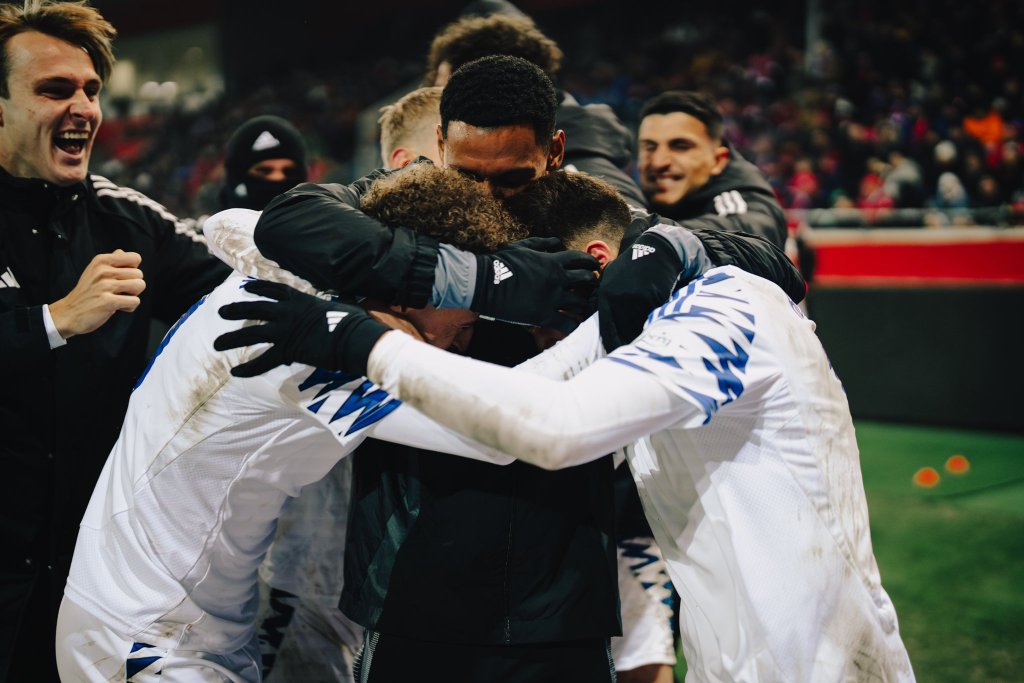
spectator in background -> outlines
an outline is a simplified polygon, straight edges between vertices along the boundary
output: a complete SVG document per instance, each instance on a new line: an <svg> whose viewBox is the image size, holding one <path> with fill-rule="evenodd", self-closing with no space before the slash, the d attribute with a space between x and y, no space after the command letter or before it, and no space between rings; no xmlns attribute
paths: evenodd
<svg viewBox="0 0 1024 683"><path fill-rule="evenodd" d="M1003 193L996 178L992 175L987 173L981 176L970 199L970 204L971 208L989 208L996 207L1003 203Z"/></svg>
<svg viewBox="0 0 1024 683"><path fill-rule="evenodd" d="M5 547L0 574L0 681L57 681L54 647L55 622L80 522L104 461L118 435L133 385L143 369L151 319L173 322L200 297L222 281L229 272L177 218L147 196L88 172L93 146L102 118L98 95L113 66L112 41L117 31L94 9L79 3L47 2L0 6L0 321L0 341L5 355L0 371L6 390L0 398L0 460L4 472L0 508Z"/></svg>
<svg viewBox="0 0 1024 683"><path fill-rule="evenodd" d="M917 162L905 155L899 148L890 150L888 157L889 166L884 176L884 183L883 188L886 194L892 197L897 208L909 208L922 206L925 196L922 172Z"/></svg>
<svg viewBox="0 0 1024 683"><path fill-rule="evenodd" d="M800 209L806 209L818 205L820 192L820 182L813 168L813 164L809 158L800 158L795 162L794 171L787 183L791 201L789 208Z"/></svg>
<svg viewBox="0 0 1024 683"><path fill-rule="evenodd" d="M987 174L983 150L976 148L968 148L962 157L962 162L961 166L958 170L957 174L968 193L969 197L972 201L978 189L983 176Z"/></svg>
<svg viewBox="0 0 1024 683"><path fill-rule="evenodd" d="M1005 124L1000 112L993 106L986 107L979 102L972 109L971 113L964 117L962 124L964 132L979 141L988 149L993 149L1003 142Z"/></svg>
<svg viewBox="0 0 1024 683"><path fill-rule="evenodd" d="M221 209L238 208L261 210L276 196L307 180L306 144L298 130L288 120L275 116L265 115L252 118L243 123L232 135L227 144L224 158L225 180L220 195Z"/></svg>
<svg viewBox="0 0 1024 683"><path fill-rule="evenodd" d="M878 158L872 157L867 161L867 170L860 180L858 195L856 202L857 208L867 210L872 217L878 216L878 212L893 208L895 204L894 200L886 191L883 175L887 172L888 166Z"/></svg>
<svg viewBox="0 0 1024 683"><path fill-rule="evenodd" d="M949 170L939 176L934 197L932 201L932 207L943 209L960 209L967 208L969 204L968 196L963 184L958 176Z"/></svg>
<svg viewBox="0 0 1024 683"><path fill-rule="evenodd" d="M1000 186L1003 203L1012 203L1021 197L1024 192L1024 165L1022 161L1019 143L1009 139L1000 146L997 158L993 164L994 168L993 172Z"/></svg>

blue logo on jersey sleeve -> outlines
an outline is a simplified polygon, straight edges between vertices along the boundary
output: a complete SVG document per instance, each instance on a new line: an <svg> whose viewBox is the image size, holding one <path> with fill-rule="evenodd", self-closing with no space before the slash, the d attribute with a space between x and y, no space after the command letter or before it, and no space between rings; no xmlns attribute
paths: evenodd
<svg viewBox="0 0 1024 683"><path fill-rule="evenodd" d="M672 320L683 327L669 327L661 331L651 330L634 343L610 356L611 360L657 375L692 397L705 415L704 425L708 423L721 407L739 398L745 390L745 376L751 347L755 337L756 322L749 303L738 289L729 283L734 277L726 273L717 273L694 281L678 292L664 305L650 313L648 326L663 320ZM698 379L705 372L709 374L713 384ZM662 374L665 367L684 372ZM677 352L671 351L670 346L676 346Z"/></svg>
<svg viewBox="0 0 1024 683"><path fill-rule="evenodd" d="M349 394L331 417L327 424L332 423L341 418L346 417L358 410L362 411L345 432L346 436L371 425L387 416L401 405L401 401L395 399L370 381L360 376L342 372L314 369L313 373L299 385L298 390L302 391L318 385L324 385L314 398L321 398L308 406L309 411L317 415L331 393L337 389L362 379L358 385L347 390Z"/></svg>

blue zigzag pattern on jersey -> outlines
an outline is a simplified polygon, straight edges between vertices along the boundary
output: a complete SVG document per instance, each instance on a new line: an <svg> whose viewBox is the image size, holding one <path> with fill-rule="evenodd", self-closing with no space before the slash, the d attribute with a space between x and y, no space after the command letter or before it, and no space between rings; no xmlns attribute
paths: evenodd
<svg viewBox="0 0 1024 683"><path fill-rule="evenodd" d="M723 405L728 403L737 398L744 392L744 386L742 380L733 372L730 366L734 367L738 372L744 373L750 355L743 349L737 346L731 351L724 345L711 337L698 333L694 333L697 337L704 341L716 355L720 366L716 366L709 358L703 358L705 368L717 378L719 390L727 397Z"/></svg>
<svg viewBox="0 0 1024 683"><path fill-rule="evenodd" d="M163 654L161 650L153 645L138 642L134 642L131 647L130 654L125 661L125 679L127 683L131 683L133 677L146 669L163 658ZM131 656L144 650L156 650L162 654L157 655L153 655L142 653L138 656ZM160 675L159 671L153 673Z"/></svg>
<svg viewBox="0 0 1024 683"><path fill-rule="evenodd" d="M664 318L699 318L730 326L742 334L748 343L752 343L755 336L753 328L756 324L755 315L739 307L750 304L745 299L721 292L709 291L708 287L735 278L727 273L717 273L711 276L692 281L685 289L678 292L663 306L653 311L648 318L648 323ZM722 405L726 405L740 396L744 390L744 383L737 373L743 374L750 356L736 341L731 349L712 337L694 331L693 334L705 343L715 356L702 358L704 366L715 378L722 396L716 398L686 387L680 387L696 400L706 416L703 423L707 424ZM676 368L680 367L679 362L670 356L654 353L645 349L637 349L654 359ZM697 299L725 300L737 305L725 310L698 304ZM737 322L733 313L737 313L750 323L750 328ZM624 364L642 369L622 359L613 358ZM690 307L683 310L688 302Z"/></svg>
<svg viewBox="0 0 1024 683"><path fill-rule="evenodd" d="M369 380L364 380L360 385L351 390L350 394L330 419L330 424L361 409L361 413L344 434L349 435L382 419L400 406L401 402L392 397ZM320 384L324 385L314 398L324 396L321 400L315 402L307 408L316 415L328 398L325 394L361 378L360 376L338 371L329 371L318 368L298 386L299 392Z"/></svg>
<svg viewBox="0 0 1024 683"><path fill-rule="evenodd" d="M648 553L649 543L637 543L626 541L621 541L617 544L623 552L623 556L640 562L630 562L629 568L635 575L639 575L639 570L653 563L658 560L658 556L649 552Z"/></svg>
<svg viewBox="0 0 1024 683"><path fill-rule="evenodd" d="M339 371L332 371L316 368L307 379L300 383L297 389L301 392L309 388L320 384L324 385L313 398L318 398L344 385L360 378L361 376ZM317 412L319 405L316 410L312 410L312 406L309 406L313 413Z"/></svg>
<svg viewBox="0 0 1024 683"><path fill-rule="evenodd" d="M347 435L366 427L382 419L400 406L400 401L394 399L381 389L374 389L375 385L368 380L355 390L352 393L331 419L331 422L362 408L361 413L346 432ZM364 393L371 389L370 393Z"/></svg>

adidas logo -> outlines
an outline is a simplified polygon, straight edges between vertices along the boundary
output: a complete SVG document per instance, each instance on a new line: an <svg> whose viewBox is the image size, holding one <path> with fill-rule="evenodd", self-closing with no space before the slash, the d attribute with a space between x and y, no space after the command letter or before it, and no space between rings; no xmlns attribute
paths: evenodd
<svg viewBox="0 0 1024 683"><path fill-rule="evenodd" d="M514 273L504 263L497 259L493 260L494 278L493 284L497 285L502 281L512 277Z"/></svg>
<svg viewBox="0 0 1024 683"><path fill-rule="evenodd" d="M255 152L273 148L281 145L281 142L272 134L268 131L263 131L255 140L252 146L252 151Z"/></svg>
<svg viewBox="0 0 1024 683"><path fill-rule="evenodd" d="M343 318L345 318L348 314L347 312L337 311L327 311L326 315L328 331L330 333L334 331Z"/></svg>
<svg viewBox="0 0 1024 683"><path fill-rule="evenodd" d="M635 244L632 247L632 261L645 256L646 256L655 252L655 248L647 245Z"/></svg>
<svg viewBox="0 0 1024 683"><path fill-rule="evenodd" d="M9 266L0 276L0 288L21 288Z"/></svg>

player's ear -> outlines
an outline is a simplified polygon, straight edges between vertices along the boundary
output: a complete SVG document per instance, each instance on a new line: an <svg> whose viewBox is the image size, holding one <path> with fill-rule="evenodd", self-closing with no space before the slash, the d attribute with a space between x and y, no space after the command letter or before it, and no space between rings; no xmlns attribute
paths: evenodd
<svg viewBox="0 0 1024 683"><path fill-rule="evenodd" d="M552 138L547 161L547 170L553 170L561 167L565 153L565 134L563 130L558 130Z"/></svg>
<svg viewBox="0 0 1024 683"><path fill-rule="evenodd" d="M416 157L408 148L402 147L396 147L391 153L389 160L389 168L394 169L402 168L412 162Z"/></svg>
<svg viewBox="0 0 1024 683"><path fill-rule="evenodd" d="M729 160L729 148L723 145L717 147L715 150L715 163L710 174L717 176L724 170Z"/></svg>
<svg viewBox="0 0 1024 683"><path fill-rule="evenodd" d="M612 260L615 258L616 254L608 244L601 240L592 240L584 247L584 251L589 255L595 258L599 263L602 269Z"/></svg>
<svg viewBox="0 0 1024 683"><path fill-rule="evenodd" d="M445 142L441 124L439 123L436 128L436 132L438 152L438 158L442 167L445 167Z"/></svg>

